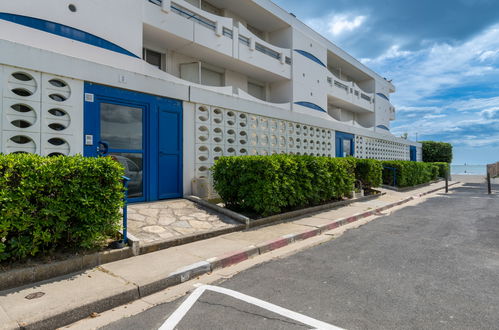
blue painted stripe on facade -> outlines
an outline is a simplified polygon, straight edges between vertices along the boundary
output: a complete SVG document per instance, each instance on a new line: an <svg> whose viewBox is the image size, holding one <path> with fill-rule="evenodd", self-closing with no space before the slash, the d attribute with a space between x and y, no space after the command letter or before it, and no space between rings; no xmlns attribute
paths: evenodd
<svg viewBox="0 0 499 330"><path fill-rule="evenodd" d="M389 131L391 130L387 127L388 126L383 125L379 125L375 127L383 129Z"/></svg>
<svg viewBox="0 0 499 330"><path fill-rule="evenodd" d="M123 48L113 43L89 33L69 26L53 22L31 17L7 13L0 13L0 19L8 21L53 34L70 39L88 44L115 52L134 57L139 58L138 56Z"/></svg>
<svg viewBox="0 0 499 330"><path fill-rule="evenodd" d="M381 93L377 93L377 95L388 101L389 101L389 99L385 94Z"/></svg>
<svg viewBox="0 0 499 330"><path fill-rule="evenodd" d="M301 50L295 49L295 53L296 52L302 55L315 62L324 67L326 67L326 66L322 61L312 54L308 52Z"/></svg>
<svg viewBox="0 0 499 330"><path fill-rule="evenodd" d="M310 102L305 102L301 101L299 102L295 102L295 104L306 107L319 111L326 112L323 108L315 104Z"/></svg>

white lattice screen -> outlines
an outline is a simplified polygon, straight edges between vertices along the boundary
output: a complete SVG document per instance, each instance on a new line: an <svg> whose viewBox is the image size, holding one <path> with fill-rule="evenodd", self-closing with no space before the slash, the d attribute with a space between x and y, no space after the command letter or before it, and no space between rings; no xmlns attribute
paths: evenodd
<svg viewBox="0 0 499 330"><path fill-rule="evenodd" d="M2 131L0 147L0 152L7 153L22 152L37 153L43 155L70 155L82 152L83 119L82 105L83 83L77 80L9 66L0 66L0 74L2 102L0 109L0 116Z"/></svg>
<svg viewBox="0 0 499 330"><path fill-rule="evenodd" d="M332 144L333 130L282 120L210 106L197 104L196 109L196 178L210 178L209 169L220 156L245 155L294 154L329 156L333 156L333 148Z"/></svg>
<svg viewBox="0 0 499 330"><path fill-rule="evenodd" d="M355 140L355 156L358 158L363 158L383 160L410 160L410 154L408 145L396 142L385 140L356 135Z"/></svg>

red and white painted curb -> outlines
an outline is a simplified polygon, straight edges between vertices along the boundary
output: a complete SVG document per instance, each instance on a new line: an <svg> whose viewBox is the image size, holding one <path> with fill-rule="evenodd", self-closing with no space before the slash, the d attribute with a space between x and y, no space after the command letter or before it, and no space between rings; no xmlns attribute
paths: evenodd
<svg viewBox="0 0 499 330"><path fill-rule="evenodd" d="M305 240L309 238L317 236L323 233L346 225L379 213L381 212L435 192L445 188L441 187L426 192L414 195L393 203L368 211L360 213L344 218L337 219L329 223L318 228L314 228L299 234L290 234L282 236L273 240L262 243L255 246L251 246L243 250L230 252L207 260L205 262L211 265L211 271L222 268L228 267L234 265L258 255L273 251L291 244L298 241ZM191 278L193 273L189 266L184 269L183 275L180 276L183 282ZM198 268L199 264L194 264L192 268ZM174 275L178 276L180 272L176 271ZM199 277L199 271L194 274ZM448 184L451 186L458 183Z"/></svg>

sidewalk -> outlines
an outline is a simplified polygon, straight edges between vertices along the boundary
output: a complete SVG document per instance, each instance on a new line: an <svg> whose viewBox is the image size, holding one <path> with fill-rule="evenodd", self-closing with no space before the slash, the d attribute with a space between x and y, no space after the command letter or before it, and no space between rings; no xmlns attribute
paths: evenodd
<svg viewBox="0 0 499 330"><path fill-rule="evenodd" d="M311 237L369 216L378 214L382 211L443 188L445 183L440 182L415 190L403 193L385 190L386 194L375 200L355 203L335 209L298 218L285 223L238 232L109 263L84 272L65 276L26 287L0 292L0 329L51 329L71 323L86 317L95 312L101 312L122 305L219 268L230 266L257 255L262 254ZM29 299L35 293L37 298Z"/></svg>

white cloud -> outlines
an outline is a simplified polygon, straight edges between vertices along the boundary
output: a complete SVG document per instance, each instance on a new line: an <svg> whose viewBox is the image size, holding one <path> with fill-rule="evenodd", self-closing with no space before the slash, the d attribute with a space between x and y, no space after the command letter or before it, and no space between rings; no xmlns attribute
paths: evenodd
<svg viewBox="0 0 499 330"><path fill-rule="evenodd" d="M389 78L393 78L394 83L397 87L397 92L393 97L396 107L411 107L430 97L437 97L447 89L474 84L481 81L485 83L487 77L499 76L499 68L487 62L486 59L491 59L496 53L499 48L499 25L495 25L471 39L460 44L434 43L425 48L412 52L400 50L399 46L395 44L379 57L371 59L364 59L364 63L368 65Z"/></svg>
<svg viewBox="0 0 499 330"><path fill-rule="evenodd" d="M434 119L447 117L448 116L444 114L438 115L428 114L423 117L423 119Z"/></svg>
<svg viewBox="0 0 499 330"><path fill-rule="evenodd" d="M483 62L484 61L493 59L498 56L499 56L499 50L488 50L490 51L485 51L479 56L479 60Z"/></svg>
<svg viewBox="0 0 499 330"><path fill-rule="evenodd" d="M334 15L330 20L328 25L330 33L334 36L338 36L346 32L351 32L359 27L363 24L367 17L362 15L357 16L353 16L342 14L338 15Z"/></svg>

